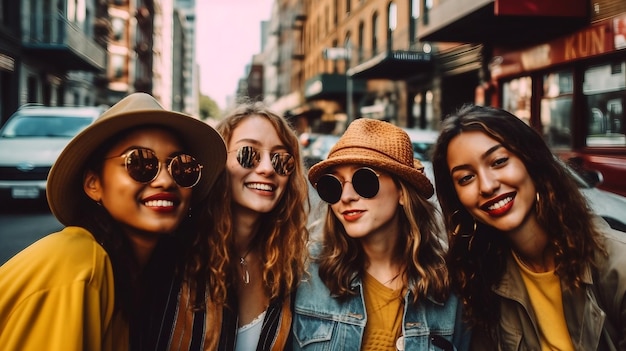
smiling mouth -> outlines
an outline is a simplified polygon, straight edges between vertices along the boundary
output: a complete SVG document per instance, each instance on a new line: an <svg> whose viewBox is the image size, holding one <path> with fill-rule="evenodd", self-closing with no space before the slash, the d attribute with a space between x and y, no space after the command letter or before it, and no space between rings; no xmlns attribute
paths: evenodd
<svg viewBox="0 0 626 351"><path fill-rule="evenodd" d="M492 211L497 210L502 208L512 201L513 199L513 197L511 196L507 196L507 197L496 202L485 207L486 210L488 211Z"/></svg>
<svg viewBox="0 0 626 351"><path fill-rule="evenodd" d="M273 191L274 189L274 187L272 185L259 183L249 183L245 185L247 186L246 187L250 189L265 191Z"/></svg>
<svg viewBox="0 0 626 351"><path fill-rule="evenodd" d="M144 202L144 205L148 207L172 207L174 206L174 202L169 200L151 200Z"/></svg>

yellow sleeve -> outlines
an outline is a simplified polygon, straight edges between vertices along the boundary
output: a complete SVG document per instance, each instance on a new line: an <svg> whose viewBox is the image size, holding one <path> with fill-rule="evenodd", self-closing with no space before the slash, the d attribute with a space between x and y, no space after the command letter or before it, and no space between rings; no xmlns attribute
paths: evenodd
<svg viewBox="0 0 626 351"><path fill-rule="evenodd" d="M113 271L109 257L102 247L96 242L91 234L82 228L68 227L60 232L48 235L26 248L0 267L0 345L7 350L55 350L72 351L76 350L103 351L114 350L114 343L118 344L114 330L120 330L119 326L113 326L114 288ZM121 340L126 346L128 341Z"/></svg>

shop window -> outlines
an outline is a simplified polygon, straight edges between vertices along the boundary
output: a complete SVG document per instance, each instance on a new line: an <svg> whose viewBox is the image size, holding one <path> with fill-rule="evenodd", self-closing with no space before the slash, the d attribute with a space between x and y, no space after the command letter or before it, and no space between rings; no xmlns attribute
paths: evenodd
<svg viewBox="0 0 626 351"><path fill-rule="evenodd" d="M587 127L586 144L591 147L595 146L604 147L618 146L622 147L626 146L624 107L626 100L626 60L620 62L590 67L584 73L583 93L586 100L586 109Z"/></svg>
<svg viewBox="0 0 626 351"><path fill-rule="evenodd" d="M573 112L572 108L573 104L573 73L569 71L547 73L543 78L543 93L541 101L541 108L540 117L543 136L550 148L571 147L572 143L572 116Z"/></svg>
<svg viewBox="0 0 626 351"><path fill-rule="evenodd" d="M504 83L502 96L503 100L503 108L508 111L514 114L528 124L530 124L530 119L531 113L530 106L532 95L532 81L531 77L527 76L514 79Z"/></svg>
<svg viewBox="0 0 626 351"><path fill-rule="evenodd" d="M119 41L123 39L126 27L126 24L124 19L118 17L114 17L111 21L112 25L112 32L113 38L115 41Z"/></svg>

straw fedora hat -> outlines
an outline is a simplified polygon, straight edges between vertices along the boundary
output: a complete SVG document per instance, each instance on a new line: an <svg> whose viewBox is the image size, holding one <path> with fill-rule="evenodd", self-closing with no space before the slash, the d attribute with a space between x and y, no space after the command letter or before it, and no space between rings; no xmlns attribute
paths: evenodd
<svg viewBox="0 0 626 351"><path fill-rule="evenodd" d="M424 174L424 168L420 161L413 158L413 148L409 137L405 131L391 123L373 119L361 118L352 122L338 141L330 151L327 159L318 163L311 167L308 173L309 182L314 186L322 175L327 173L330 168L338 165L355 164L367 166L384 171L401 178L414 187L420 195L428 199L433 195L434 191L433 185Z"/></svg>
<svg viewBox="0 0 626 351"><path fill-rule="evenodd" d="M207 196L219 173L224 169L227 156L225 142L216 130L199 119L180 113L165 110L151 95L144 93L133 93L124 98L102 114L97 120L74 137L63 150L49 172L46 191L49 207L58 220L65 225L73 225L82 215L81 209L88 198L84 193L82 185L85 165L95 150L108 140L120 133L134 127L146 125L158 125L173 131L181 137L189 151L203 166L201 179L193 190L193 201L196 202Z"/></svg>

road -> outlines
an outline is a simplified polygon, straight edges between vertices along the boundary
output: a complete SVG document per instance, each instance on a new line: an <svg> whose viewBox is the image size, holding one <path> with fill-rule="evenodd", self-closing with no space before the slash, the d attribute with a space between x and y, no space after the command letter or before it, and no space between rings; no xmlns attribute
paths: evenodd
<svg viewBox="0 0 626 351"><path fill-rule="evenodd" d="M50 212L45 204L38 204L29 203L16 206L12 206L8 209L5 208L0 210L0 266L15 254L35 241L46 235L60 230L62 226ZM320 200L313 188L309 185L311 203L312 207L311 214L309 217L309 225L321 218L326 209L325 203L320 208ZM310 233L314 237L319 233Z"/></svg>
<svg viewBox="0 0 626 351"><path fill-rule="evenodd" d="M60 230L62 226L50 212L46 206L39 203L29 203L27 204L19 204L8 209L3 208L0 213L0 264L2 264L18 252L32 243L46 235Z"/></svg>

